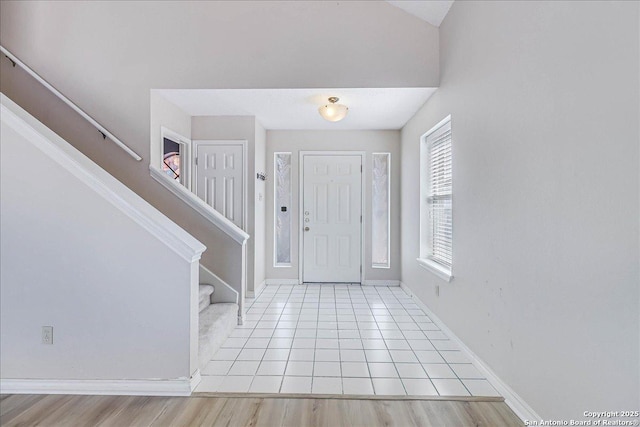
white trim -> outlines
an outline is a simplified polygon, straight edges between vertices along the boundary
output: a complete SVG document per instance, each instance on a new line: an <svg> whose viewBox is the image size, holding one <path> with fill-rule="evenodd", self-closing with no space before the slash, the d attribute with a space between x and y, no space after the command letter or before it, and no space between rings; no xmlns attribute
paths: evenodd
<svg viewBox="0 0 640 427"><path fill-rule="evenodd" d="M247 240L243 240L241 248L241 283L238 303L239 307L238 312L238 325L243 325L245 321L245 307L244 307L247 289Z"/></svg>
<svg viewBox="0 0 640 427"><path fill-rule="evenodd" d="M131 190L97 165L75 148L49 129L3 94L0 95L1 104L0 115L2 121L22 136L34 146L122 212L170 248L182 258L190 263L199 260L206 247L192 236L174 223Z"/></svg>
<svg viewBox="0 0 640 427"><path fill-rule="evenodd" d="M110 139L137 161L141 161L142 157L140 156L101 125L94 119L81 109L38 74L0 44L0 51L16 64L18 65L31 76L77 113L99 130L104 135Z"/></svg>
<svg viewBox="0 0 640 427"><path fill-rule="evenodd" d="M201 374L200 369L196 369L196 370L192 375L190 379L190 391L193 392L197 386L198 386L201 381Z"/></svg>
<svg viewBox="0 0 640 427"><path fill-rule="evenodd" d="M266 280L264 280L256 286L254 284L254 289L252 293L253 293L254 297L260 295L260 294L264 288L264 287L266 284Z"/></svg>
<svg viewBox="0 0 640 427"><path fill-rule="evenodd" d="M244 243L249 237L249 235L206 203L185 187L180 184L175 182L167 177L163 172L151 165L149 167L151 175L154 179L204 217L238 243Z"/></svg>
<svg viewBox="0 0 640 427"><path fill-rule="evenodd" d="M246 297L249 298L256 298L262 291L265 285L265 280L263 280L254 290L250 291L248 289Z"/></svg>
<svg viewBox="0 0 640 427"><path fill-rule="evenodd" d="M400 286L400 281L398 280L366 280L362 282L363 287L364 286Z"/></svg>
<svg viewBox="0 0 640 427"><path fill-rule="evenodd" d="M406 284L400 281L400 286L415 302L440 329L453 341L458 345L463 353L471 360L473 364L484 376L487 380L504 398L506 403L522 421L541 420L542 418L510 387L501 379L497 375L491 368L470 349L447 327L445 323L428 308L411 290Z"/></svg>
<svg viewBox="0 0 640 427"><path fill-rule="evenodd" d="M451 114L449 114L429 130L420 137L420 157L419 161L420 165L419 194L420 192L419 220L419 254L418 261L420 265L448 282L453 278L451 268L447 270L446 268L427 258L434 253L430 243L432 237L430 228L428 224L431 212L427 200L430 195L432 182L426 177L429 175L427 164L430 164L429 143L428 139L432 137L436 138L443 135L452 129ZM450 197L453 203L453 190ZM429 237L424 237L426 233Z"/></svg>
<svg viewBox="0 0 640 427"><path fill-rule="evenodd" d="M273 153L273 216L274 214L273 221L273 268L292 268L293 249L292 245L293 241L292 237L293 225L293 219L290 214L289 234L290 258L290 263L277 263L277 240L276 236L277 232L276 230L277 214L278 205L277 200L277 168L276 159L278 154L289 154L290 158L290 179L289 185L290 201L293 205L293 153L289 151L285 152L277 151ZM291 209L290 205L287 209Z"/></svg>
<svg viewBox="0 0 640 427"><path fill-rule="evenodd" d="M304 236L302 231L304 204L303 196L304 184L304 155L311 155L342 156L360 156L362 169L361 176L361 212L362 220L360 230L361 243L360 278L360 283L365 282L365 267L366 263L365 256L366 249L365 244L365 233L367 220L366 211L366 190L365 186L367 169L366 164L366 151L317 151L299 151L299 179L298 183L299 191L299 220L298 225L299 229L298 264L299 274L298 285L303 283L304 246L303 243Z"/></svg>
<svg viewBox="0 0 640 427"><path fill-rule="evenodd" d="M373 152L371 164L372 170L372 182L371 180L372 188L372 223L373 223L373 194L374 190L373 185L374 181L373 177L374 163L374 157L377 155L386 155L388 159L387 162L387 232L388 239L387 244L387 264L377 264L372 261L371 267L374 269L391 269L391 187L392 171L391 173L392 156L392 152ZM371 231L371 239L372 253L373 251L373 224L372 224Z"/></svg>
<svg viewBox="0 0 640 427"><path fill-rule="evenodd" d="M239 291L234 288L210 270L201 264L199 266L199 284L209 284L214 286L215 291L211 297L210 296L211 303L232 303L239 304Z"/></svg>
<svg viewBox="0 0 640 427"><path fill-rule="evenodd" d="M453 278L452 272L444 267L437 263L432 260L423 258L417 258L416 260L420 266L424 268L433 273L440 278L450 283Z"/></svg>
<svg viewBox="0 0 640 427"><path fill-rule="evenodd" d="M133 395L156 396L189 396L200 381L199 369L192 378L184 378L168 380L58 380L36 379L0 379L0 394L70 394L93 395Z"/></svg>
<svg viewBox="0 0 640 427"><path fill-rule="evenodd" d="M248 140L192 140L193 154L192 153L191 163L193 172L191 189L193 194L197 196L197 180L198 166L196 162L199 147L206 145L240 145L242 148L242 163L243 167L242 174L243 179L242 196L243 207L242 212L242 224L240 228L243 230L247 230L248 218L247 214L248 210L248 183L249 179L253 179L253 177L248 176Z"/></svg>
<svg viewBox="0 0 640 427"><path fill-rule="evenodd" d="M185 149L181 158L181 173L183 180L182 184L188 189L192 189L191 180L192 182L191 173L193 169L192 154L192 141L176 132L161 125L160 130L160 137L161 139L160 144L161 148L160 150L159 167L162 168L162 164L164 160L164 138L168 139L184 147Z"/></svg>
<svg viewBox="0 0 640 427"><path fill-rule="evenodd" d="M441 128L446 124L451 121L451 114L449 114L439 122L435 125L431 127L431 129L424 134L422 135L421 139L425 139L440 130L442 130Z"/></svg>
<svg viewBox="0 0 640 427"><path fill-rule="evenodd" d="M296 285L300 284L300 283L299 279L265 279L265 285Z"/></svg>

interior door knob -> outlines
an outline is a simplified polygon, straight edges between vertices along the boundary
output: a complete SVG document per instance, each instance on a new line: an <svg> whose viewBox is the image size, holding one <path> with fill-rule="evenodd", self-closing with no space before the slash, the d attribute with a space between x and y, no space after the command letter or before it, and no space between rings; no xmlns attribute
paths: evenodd
<svg viewBox="0 0 640 427"><path fill-rule="evenodd" d="M304 230L306 232L310 230L310 228L309 227L305 227Z"/></svg>

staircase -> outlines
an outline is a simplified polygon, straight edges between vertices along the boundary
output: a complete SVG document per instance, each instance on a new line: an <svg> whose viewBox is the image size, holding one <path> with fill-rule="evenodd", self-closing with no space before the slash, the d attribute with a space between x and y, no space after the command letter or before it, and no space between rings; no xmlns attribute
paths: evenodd
<svg viewBox="0 0 640 427"><path fill-rule="evenodd" d="M237 324L238 314L238 304L234 303L216 303L212 302L215 292L215 286L208 284L199 284L199 346L198 359L200 369L203 369L208 362L229 336Z"/></svg>
<svg viewBox="0 0 640 427"><path fill-rule="evenodd" d="M246 282L246 242L249 236L208 205L197 198L194 209L222 233L214 233L210 245L235 254L240 261L225 271L224 281L201 265L198 279L198 264L205 246L6 96L0 93L2 113L2 180L2 224L3 246L13 247L11 251L2 250L2 339L2 374L0 378L0 391L14 393L88 393L171 395L189 395L199 380L198 368L204 367L238 324L243 322L243 305ZM0 45L2 53L82 117L136 160L142 159L97 122ZM40 338L32 334L43 325L56 326L53 347L33 345ZM26 300L35 305L38 315L24 318ZM152 285L156 296L153 304L148 304L147 289ZM159 353L163 356L150 364L147 355ZM34 249L44 261L34 267ZM101 304L91 310L84 309L98 298ZM182 201L184 194L170 188ZM121 354L127 354L127 362L123 364ZM103 319L111 319L106 329Z"/></svg>
<svg viewBox="0 0 640 427"><path fill-rule="evenodd" d="M237 322L237 305L216 304L203 310L203 328L198 325L199 260L206 247L200 242L0 92L0 219L0 233L2 237L0 292L0 362L0 393L36 393L189 395L199 380L198 355L200 330L218 332L227 321ZM43 344L37 333L44 328L54 332ZM205 283L213 283L224 298L225 288L206 278ZM227 292L228 298L219 302L237 302L237 297ZM201 347L213 350L217 337ZM216 292L208 295L212 303L217 297Z"/></svg>

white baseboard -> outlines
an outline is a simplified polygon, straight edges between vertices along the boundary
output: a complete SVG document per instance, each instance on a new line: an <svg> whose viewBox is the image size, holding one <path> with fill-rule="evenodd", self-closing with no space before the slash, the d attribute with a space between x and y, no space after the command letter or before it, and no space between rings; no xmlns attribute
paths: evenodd
<svg viewBox="0 0 640 427"><path fill-rule="evenodd" d="M453 341L457 344L465 355L471 360L473 364L485 377L494 388L505 398L505 402L522 421L541 420L542 418L512 389L503 381L476 355L442 322L443 321L431 311L404 283L400 282L400 287L408 294L409 294L416 303L439 328Z"/></svg>
<svg viewBox="0 0 640 427"><path fill-rule="evenodd" d="M400 286L400 280L364 280L362 283L363 286ZM299 279L266 279L263 284L270 285L296 285L300 284Z"/></svg>
<svg viewBox="0 0 640 427"><path fill-rule="evenodd" d="M259 294L263 291L265 284L266 286L266 280L263 280L254 290L255 297L256 296L261 295Z"/></svg>
<svg viewBox="0 0 640 427"><path fill-rule="evenodd" d="M189 396L200 381L200 373L198 369L192 378L168 380L55 380L33 379L0 379L0 394L70 394L93 395L133 395L156 396Z"/></svg>
<svg viewBox="0 0 640 427"><path fill-rule="evenodd" d="M190 379L190 391L193 392L197 386L198 386L201 381L201 373L199 369L196 369L196 370Z"/></svg>
<svg viewBox="0 0 640 427"><path fill-rule="evenodd" d="M398 280L364 280L362 283L363 286L400 286L400 281Z"/></svg>
<svg viewBox="0 0 640 427"><path fill-rule="evenodd" d="M266 279L265 282L266 285L296 285L300 284L299 280L297 279Z"/></svg>
<svg viewBox="0 0 640 427"><path fill-rule="evenodd" d="M262 291L266 283L266 280L263 280L253 291L247 290L246 293L247 298L256 298Z"/></svg>

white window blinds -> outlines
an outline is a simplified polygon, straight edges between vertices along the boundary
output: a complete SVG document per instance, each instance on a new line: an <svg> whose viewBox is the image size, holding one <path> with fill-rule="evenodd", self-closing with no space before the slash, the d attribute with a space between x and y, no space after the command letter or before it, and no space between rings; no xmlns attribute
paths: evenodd
<svg viewBox="0 0 640 427"><path fill-rule="evenodd" d="M427 136L426 142L428 150L427 161L427 171L428 187L426 203L428 207L428 258L450 270L452 266L452 153L451 122L449 121Z"/></svg>

